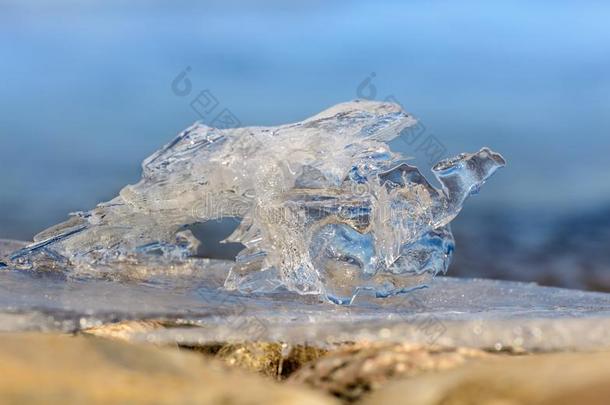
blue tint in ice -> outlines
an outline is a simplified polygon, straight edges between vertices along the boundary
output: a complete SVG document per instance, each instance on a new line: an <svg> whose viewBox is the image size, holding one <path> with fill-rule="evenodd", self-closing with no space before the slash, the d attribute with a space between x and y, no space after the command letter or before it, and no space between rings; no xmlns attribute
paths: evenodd
<svg viewBox="0 0 610 405"><path fill-rule="evenodd" d="M391 150L387 144L417 122L396 104L358 100L337 105L301 122L274 127L212 128L197 123L143 162L143 177L138 184L124 187L118 196L90 211L73 214L72 218L37 235L33 244L10 256L10 267L31 270L58 270L77 277L97 277L154 281L156 277L210 272L210 261L195 256L199 242L188 228L193 224L228 217L241 217L241 224L225 241L244 244L224 282L224 288L245 293L271 292L279 288L305 295L318 295L336 303L347 304L360 294L388 297L420 287L436 274L446 272L454 246L449 224L460 211L466 198L477 191L494 172L506 163L501 156L487 148L439 162L432 170L442 186L440 190L432 186L416 168L408 164L405 156Z"/></svg>

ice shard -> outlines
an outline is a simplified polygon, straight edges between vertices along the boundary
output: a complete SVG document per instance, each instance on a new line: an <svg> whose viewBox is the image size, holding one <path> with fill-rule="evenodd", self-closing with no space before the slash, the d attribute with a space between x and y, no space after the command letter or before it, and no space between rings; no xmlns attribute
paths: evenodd
<svg viewBox="0 0 610 405"><path fill-rule="evenodd" d="M315 294L337 303L349 303L358 293L365 292L382 298L420 287L436 274L446 272L455 246L449 224L459 212L466 198L475 192L506 161L488 148L439 162L432 170L442 187L436 188L400 153L390 149L388 141L406 134L417 121L396 104L358 100L337 105L301 122L281 126L221 129L195 124L143 162L143 176L137 184L124 187L117 197L89 211L74 213L70 219L38 234L30 245L13 253L6 261L10 267L32 270L59 270L74 277L143 278L208 271L210 261L197 256L198 240L189 229L194 224L229 217L241 218L241 223L226 240L244 245L226 277L223 288L245 292L266 292L282 288L301 294Z"/></svg>

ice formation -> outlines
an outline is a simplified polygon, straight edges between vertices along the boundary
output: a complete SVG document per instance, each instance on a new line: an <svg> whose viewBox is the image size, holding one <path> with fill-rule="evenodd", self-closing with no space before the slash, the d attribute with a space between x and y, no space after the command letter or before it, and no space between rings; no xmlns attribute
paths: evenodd
<svg viewBox="0 0 610 405"><path fill-rule="evenodd" d="M89 211L76 213L68 220L38 234L31 245L12 254L8 261L9 266L22 269L61 269L74 276L133 277L161 272L178 274L206 272L211 261L196 256L198 241L189 229L194 224L226 217L241 217L241 224L226 240L244 244L224 282L225 289L246 292L265 292L280 288L303 294L317 294L337 303L348 303L360 291L368 291L379 297L394 295L420 286L435 274L447 271L454 245L449 223L459 212L465 199L472 194L506 161L486 147L473 154L462 154L434 165L433 172L443 188L437 189L401 154L391 150L387 142L406 133L417 121L395 104L357 100L335 106L301 122L281 126L220 129L196 124L144 161L142 178L137 184L124 187L117 197Z"/></svg>

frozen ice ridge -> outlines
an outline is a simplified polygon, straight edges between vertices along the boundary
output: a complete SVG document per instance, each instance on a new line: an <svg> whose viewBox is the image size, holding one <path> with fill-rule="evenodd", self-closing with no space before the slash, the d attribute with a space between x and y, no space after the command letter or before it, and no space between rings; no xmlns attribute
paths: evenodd
<svg viewBox="0 0 610 405"><path fill-rule="evenodd" d="M74 213L70 219L38 234L32 244L12 254L8 260L8 266L23 269L58 270L75 277L136 278L206 273L213 266L211 261L197 256L198 241L189 229L194 224L226 217L241 217L241 224L226 240L245 245L226 275L224 288L247 293L261 293L283 288L301 294L317 294L336 303L348 303L362 291L382 298L411 290L427 282L433 275L447 271L454 245L449 223L459 212L466 198L473 193L506 161L487 147L474 154L463 154L435 165L433 171L443 188L434 188L415 167L408 164L404 156L390 149L386 142L405 135L417 121L395 104L358 100L337 105L301 122L281 126L220 129L196 124L144 161L142 178L137 184L124 187L117 197L89 211Z"/></svg>

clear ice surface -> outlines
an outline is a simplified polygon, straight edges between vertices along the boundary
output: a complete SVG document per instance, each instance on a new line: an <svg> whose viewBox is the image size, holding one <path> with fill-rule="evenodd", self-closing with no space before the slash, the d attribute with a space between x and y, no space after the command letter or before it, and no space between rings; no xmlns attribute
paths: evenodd
<svg viewBox="0 0 610 405"><path fill-rule="evenodd" d="M316 296L296 294L283 290L245 295L219 288L233 265L231 261L209 260L207 264L208 272L170 277L156 283L65 277L61 272L36 272L6 268L0 271L0 331L55 331L72 333L123 321L155 321L156 328L135 328L131 337L134 341L189 345L202 345L220 342L266 341L319 346L331 346L338 343L361 341L384 341L474 347L496 350L590 350L610 349L610 294L588 292L547 287L515 282L437 277L425 288L380 300L357 297L353 306L340 306L321 301ZM18 244L0 241L0 259Z"/></svg>
<svg viewBox="0 0 610 405"><path fill-rule="evenodd" d="M221 129L195 124L143 162L143 176L137 184L124 187L117 197L89 211L73 213L70 219L38 234L33 243L4 259L5 266L22 270L59 270L68 277L79 278L86 277L157 282L165 278L214 273L214 261L197 256L198 240L189 229L195 224L227 217L241 218L240 226L225 240L244 245L222 281L223 288L249 294L285 290L300 294L322 296L335 303L351 303L359 293L388 297L420 287L437 274L446 272L455 246L449 224L460 211L466 198L477 192L481 186L505 161L500 155L486 148L439 162L432 169L442 188L434 188L402 154L391 150L387 142L401 136L407 136L417 121L395 104L357 100L337 105L301 122L281 126Z"/></svg>

